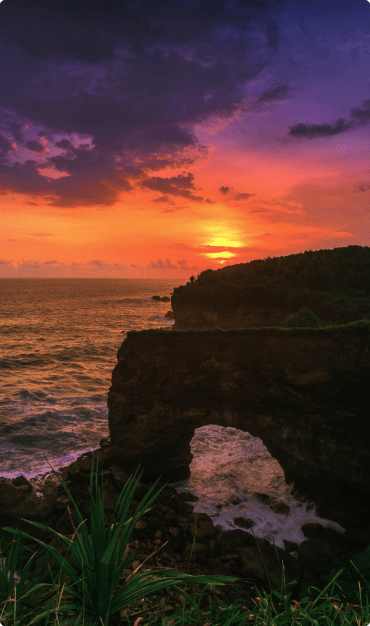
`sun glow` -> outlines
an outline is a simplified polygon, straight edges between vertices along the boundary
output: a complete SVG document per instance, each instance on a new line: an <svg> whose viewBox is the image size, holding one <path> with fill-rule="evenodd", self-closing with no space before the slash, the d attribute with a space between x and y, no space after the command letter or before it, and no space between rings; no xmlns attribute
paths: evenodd
<svg viewBox="0 0 370 626"><path fill-rule="evenodd" d="M228 248L229 247L241 247L245 245L241 238L239 228L231 225L229 221L221 220L213 224L207 224L204 244L210 246L215 246Z"/></svg>
<svg viewBox="0 0 370 626"><path fill-rule="evenodd" d="M206 256L210 258L221 258L219 257L226 258L230 258L235 256L235 253L227 251L224 251L220 252L206 253Z"/></svg>

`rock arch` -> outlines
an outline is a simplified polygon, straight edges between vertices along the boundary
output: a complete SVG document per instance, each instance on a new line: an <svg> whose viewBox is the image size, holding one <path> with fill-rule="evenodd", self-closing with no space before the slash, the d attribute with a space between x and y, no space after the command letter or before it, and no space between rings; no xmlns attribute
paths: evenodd
<svg viewBox="0 0 370 626"><path fill-rule="evenodd" d="M292 484L292 493L315 501L317 514L336 521L343 526L367 527L370 497L370 475L368 471L370 436L369 402L370 398L370 322L359 325L326 329L286 329L270 328L172 332L155 330L129 332L118 352L118 362L113 372L112 383L108 396L110 443L104 454L131 471L141 462L144 472L143 479L153 480L162 474L164 479L181 480L189 476L191 457L190 443L196 428L209 424L235 427L261 439L273 458L282 466L287 484Z"/></svg>

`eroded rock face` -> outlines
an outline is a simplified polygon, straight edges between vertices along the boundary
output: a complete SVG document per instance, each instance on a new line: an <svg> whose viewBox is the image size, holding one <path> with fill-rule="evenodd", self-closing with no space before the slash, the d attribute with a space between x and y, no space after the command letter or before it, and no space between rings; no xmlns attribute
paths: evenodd
<svg viewBox="0 0 370 626"><path fill-rule="evenodd" d="M181 480L189 476L192 457L190 443L196 428L211 424L234 427L261 438L270 453L280 464L293 494L314 501L318 515L335 521L345 527L364 528L368 525L370 502L369 450L370 446L370 323L363 321L359 325L326 329L285 329L267 328L255 329L169 332L158 330L130 332L118 352L118 362L113 372L111 388L108 395L110 442L105 454L131 471L141 460L145 479L153 479L163 474L164 479Z"/></svg>

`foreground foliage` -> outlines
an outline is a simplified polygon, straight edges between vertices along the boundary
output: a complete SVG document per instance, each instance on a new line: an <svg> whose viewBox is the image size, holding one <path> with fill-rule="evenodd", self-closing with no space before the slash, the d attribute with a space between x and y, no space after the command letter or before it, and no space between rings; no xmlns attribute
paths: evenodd
<svg viewBox="0 0 370 626"><path fill-rule="evenodd" d="M307 626L313 624L353 626L367 625L370 621L369 593L363 597L363 586L370 588L370 546L353 557L350 562L338 561L330 574L321 577L321 582L328 580L322 592L313 587L304 588L299 602L291 599L291 593L285 584L284 567L282 562L283 582L281 589L273 591L270 595L255 588L254 608L247 607L242 600L230 603L227 592L238 578L223 576L194 576L170 570L140 571L145 561L127 576L122 585L120 579L134 559L135 553L128 555L128 542L138 519L145 513L164 487L153 495L157 482L150 488L131 518L127 519L128 510L140 478L136 472L127 482L120 495L107 529L104 525L104 499L99 496L96 474L95 481L96 496L93 496L93 463L90 480L91 524L91 540L85 523L66 485L58 478L74 506L79 524L71 540L37 522L30 523L59 537L70 551L77 568L73 567L56 549L20 530L4 527L3 531L35 541L51 556L57 567L57 571L48 568L53 584L31 580L30 569L36 553L23 565L17 566L20 545L14 539L5 550L2 537L0 541L0 554L4 556L3 566L0 572L0 623L5 626L30 626L34 624L69 626L115 626L122 624L129 626L187 626L298 625ZM72 582L67 587L59 582L63 571ZM21 574L16 584L14 576L16 567ZM62 602L63 593L67 594L67 601ZM330 589L330 596L324 594Z"/></svg>
<svg viewBox="0 0 370 626"><path fill-rule="evenodd" d="M90 479L91 541L85 522L66 485L53 470L74 506L79 525L72 540L39 522L23 520L41 529L50 531L64 543L70 551L77 566L75 569L54 547L19 530L5 527L5 531L37 542L54 559L61 571L68 575L72 583L66 590L78 602L58 606L41 613L28 622L27 626L38 623L44 618L49 619L50 613L62 612L72 615L64 624L77 624L76 619L83 611L85 623L91 625L98 623L108 626L112 617L118 619L123 608L146 595L154 593L166 587L176 587L189 581L200 583L209 583L218 584L235 581L236 577L218 576L194 576L171 570L139 571L145 563L140 564L126 579L123 587L117 590L120 579L135 558L135 552L128 556L128 544L136 523L143 514L150 510L150 506L165 486L152 495L159 480L150 488L138 506L133 516L127 520L128 511L141 476L137 477L138 469L123 487L106 530L104 520L104 496L99 496L98 485L98 466L95 478L96 496L93 495L93 482L94 460L93 460ZM9 590L6 571L4 567L0 577L1 602L7 599ZM8 565L12 577L15 569L16 553L9 555ZM6 617L15 616L16 603L11 603ZM24 581L28 572L24 571L17 591L23 591ZM17 601L21 604L20 613L25 614L25 597ZM41 588L37 586L32 589L34 593ZM58 592L61 582L55 583ZM79 528L82 536L78 533Z"/></svg>

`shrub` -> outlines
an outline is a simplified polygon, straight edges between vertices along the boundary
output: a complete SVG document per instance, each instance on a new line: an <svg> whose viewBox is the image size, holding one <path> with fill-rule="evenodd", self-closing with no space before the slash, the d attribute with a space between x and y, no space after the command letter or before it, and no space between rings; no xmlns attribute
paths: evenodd
<svg viewBox="0 0 370 626"><path fill-rule="evenodd" d="M319 319L313 312L313 311L304 307L299 310L297 314L292 314L284 321L279 325L282 327L287 328L302 327L321 328L321 324Z"/></svg>

